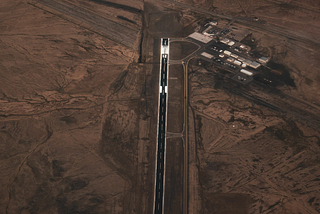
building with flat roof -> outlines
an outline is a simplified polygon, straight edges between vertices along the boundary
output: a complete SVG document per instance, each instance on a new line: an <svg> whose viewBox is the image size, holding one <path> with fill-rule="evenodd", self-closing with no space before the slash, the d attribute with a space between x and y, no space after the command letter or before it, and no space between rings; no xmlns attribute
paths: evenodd
<svg viewBox="0 0 320 214"><path fill-rule="evenodd" d="M217 34L212 33L204 32L203 34L210 37L213 37Z"/></svg>
<svg viewBox="0 0 320 214"><path fill-rule="evenodd" d="M203 43L207 43L213 40L212 39L212 38L209 37L197 32L195 32L191 34L187 37L189 37Z"/></svg>
<svg viewBox="0 0 320 214"><path fill-rule="evenodd" d="M230 41L230 43L229 41L227 45L232 46L236 43L234 41Z"/></svg>
<svg viewBox="0 0 320 214"><path fill-rule="evenodd" d="M261 65L261 64L255 61L252 62L252 64L251 62L249 66L256 69L257 68Z"/></svg>
<svg viewBox="0 0 320 214"><path fill-rule="evenodd" d="M219 41L222 43L227 44L230 40L226 38L224 38Z"/></svg>
<svg viewBox="0 0 320 214"><path fill-rule="evenodd" d="M224 50L224 54L228 55L229 57L231 54L231 52L227 50Z"/></svg>
<svg viewBox="0 0 320 214"><path fill-rule="evenodd" d="M243 62L244 64L249 65L253 62L252 61L247 59L246 58Z"/></svg>
<svg viewBox="0 0 320 214"><path fill-rule="evenodd" d="M237 59L238 57L238 55L232 53L231 56L232 57Z"/></svg>
<svg viewBox="0 0 320 214"><path fill-rule="evenodd" d="M253 73L247 70L243 69L241 69L240 72L248 75L251 76L253 75Z"/></svg>
<svg viewBox="0 0 320 214"><path fill-rule="evenodd" d="M267 63L269 60L269 58L262 56L264 57L259 58L259 61L262 63Z"/></svg>
<svg viewBox="0 0 320 214"><path fill-rule="evenodd" d="M202 56L206 57L207 58L212 59L213 57L214 56L206 52L202 52L201 55Z"/></svg>
<svg viewBox="0 0 320 214"><path fill-rule="evenodd" d="M234 61L234 59L230 57L227 59L227 61L232 62Z"/></svg>
<svg viewBox="0 0 320 214"><path fill-rule="evenodd" d="M209 33L207 33L211 28L212 30L212 26L211 25L205 29L202 33L206 35Z"/></svg>
<svg viewBox="0 0 320 214"><path fill-rule="evenodd" d="M246 59L242 57L238 57L238 60L242 62Z"/></svg>
<svg viewBox="0 0 320 214"><path fill-rule="evenodd" d="M242 63L240 61L236 60L235 59L233 63L236 65L241 66Z"/></svg>
<svg viewBox="0 0 320 214"><path fill-rule="evenodd" d="M209 24L213 26L217 25L217 21L211 21Z"/></svg>

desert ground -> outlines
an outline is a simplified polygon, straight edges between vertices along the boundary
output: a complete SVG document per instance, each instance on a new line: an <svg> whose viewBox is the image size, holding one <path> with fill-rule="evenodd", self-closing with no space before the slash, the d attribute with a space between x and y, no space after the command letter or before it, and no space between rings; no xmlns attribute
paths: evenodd
<svg viewBox="0 0 320 214"><path fill-rule="evenodd" d="M202 3L189 1L180 1L184 5L177 5L192 10L191 6L204 9L213 6L211 11L220 14L239 17L258 17L264 21L265 32L263 28L251 28L245 23L231 23L230 27L250 29L251 34L242 41L251 47L254 53L261 53L271 58L274 66L272 76L277 83L266 86L257 82L247 86L235 84L222 69L207 64L199 65L197 60L190 64L190 137L190 163L189 212L196 213L320 213L319 170L320 140L319 125L319 40L315 37L319 36L319 5L314 2L306 2L302 6L301 2L259 1L220 1L203 1ZM282 28L283 35L268 31L269 27ZM233 6L234 10L229 10L229 5ZM296 36L302 39L291 39Z"/></svg>
<svg viewBox="0 0 320 214"><path fill-rule="evenodd" d="M137 170L142 170L143 159L138 157L138 148L143 151L141 144L148 136L148 129L140 128L149 126L148 119L144 116L146 107L141 107L145 100L143 96L143 88L146 75L144 68L138 64L142 24L142 13L143 3L139 1L131 1L133 5L114 2L105 5L103 1L45 1L1 1L1 59L0 98L1 130L0 134L1 150L0 166L1 170L0 213L132 213L135 208L140 213L138 205L144 197L139 194Z"/></svg>
<svg viewBox="0 0 320 214"><path fill-rule="evenodd" d="M160 0L108 0L1 0L0 5L0 167L2 174L0 181L0 213L10 214L83 213L94 214L153 213L155 160L157 123L157 107L160 37L179 38L185 37L207 19L213 19L249 33L243 40L255 54L261 53L271 58L274 66L270 74L276 83L267 85L257 80L249 85L243 86L232 81L228 73L214 65L194 59L189 62L189 180L188 201L189 213L207 214L276 213L320 213L320 121L320 40L320 6L318 1L238 0ZM167 147L167 159L164 214L182 213L183 143L181 136L183 121L183 67L178 63L170 66ZM191 44L172 42L171 59L176 61L190 54L194 48ZM259 17L259 22L251 21L253 17ZM238 17L234 22L227 17Z"/></svg>

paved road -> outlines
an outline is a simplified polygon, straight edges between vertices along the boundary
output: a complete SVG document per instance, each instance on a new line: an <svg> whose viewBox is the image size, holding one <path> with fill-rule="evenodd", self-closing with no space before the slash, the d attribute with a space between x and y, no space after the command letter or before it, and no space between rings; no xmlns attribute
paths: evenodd
<svg viewBox="0 0 320 214"><path fill-rule="evenodd" d="M169 39L161 39L161 52L160 56L159 89L159 106L158 113L159 111L158 126L157 154L156 165L155 185L154 210L154 214L163 214L164 199L165 173L165 163L166 141L166 137L167 105L167 94L168 72L169 48Z"/></svg>
<svg viewBox="0 0 320 214"><path fill-rule="evenodd" d="M184 136L183 134L184 158L184 167L183 186L183 214L187 214L188 212L188 69L187 69L189 60L185 63L183 60L184 74L184 122L183 130Z"/></svg>
<svg viewBox="0 0 320 214"><path fill-rule="evenodd" d="M189 153L188 132L188 92L188 85L189 87L188 80L188 65L190 60L198 56L201 51L203 48L204 44L196 40L195 40L188 38L174 38L176 39L171 39L170 42L180 42L178 41L188 42L192 43L198 46L197 50L190 54L182 60L178 60L170 61L170 64L177 64L181 63L183 65L184 73L184 114L183 137L182 135L184 154L184 159L183 180L183 199L182 203L183 209L183 214L187 214L188 212L188 189L189 185L188 181L189 171Z"/></svg>
<svg viewBox="0 0 320 214"><path fill-rule="evenodd" d="M189 90L188 78L189 80L188 73L188 65L190 60L194 58L195 58L195 56L189 55L189 56L183 59L184 75L184 121L183 132L184 152L184 170L183 191L183 214L188 214L188 201L189 203L188 196L188 190L189 184L188 180L189 172L189 152L188 133L188 108L189 100L188 102L189 96L188 98L189 93L188 88Z"/></svg>

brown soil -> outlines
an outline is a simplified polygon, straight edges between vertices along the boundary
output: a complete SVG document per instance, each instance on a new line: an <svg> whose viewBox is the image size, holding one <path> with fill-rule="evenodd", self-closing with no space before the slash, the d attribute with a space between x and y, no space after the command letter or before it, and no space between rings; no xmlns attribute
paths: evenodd
<svg viewBox="0 0 320 214"><path fill-rule="evenodd" d="M208 83L212 81L210 73L197 72L191 77L192 91L192 96L191 100L195 123L195 136L200 169L199 176L199 184L201 188L201 213L224 213L319 213L319 190L316 186L318 185L320 148L319 143L320 132L316 129L304 129L300 124L280 115L272 110L247 100L240 96L221 89L210 87ZM225 81L224 85L231 84Z"/></svg>
<svg viewBox="0 0 320 214"><path fill-rule="evenodd" d="M171 65L169 69L169 82L168 86L170 90L168 94L168 118L167 131L170 132L177 133L181 133L183 128L182 126L183 124L183 111L180 110L183 109L183 86L184 88L183 81L183 69L182 65Z"/></svg>
<svg viewBox="0 0 320 214"><path fill-rule="evenodd" d="M171 43L170 44L170 59L173 60L179 60L184 58L188 56L193 53L193 52L197 50L198 46L194 44L187 42L173 42Z"/></svg>
<svg viewBox="0 0 320 214"><path fill-rule="evenodd" d="M159 51L161 37L183 37L192 32L198 21L203 22L206 18L217 19L221 28L229 22L193 10L193 6L228 16L240 17L247 22L236 21L230 26L239 29L239 38L247 38L254 55L262 54L271 58L271 73L261 70L261 74L273 78L274 84L267 85L258 81L248 86L236 85L220 69L207 65L200 67L196 61L190 63L189 144L189 213L291 213L320 213L319 171L320 149L320 103L319 12L319 3L315 0L286 2L273 0L263 1L212 1L178 0L189 7L174 5L174 1L80 0L54 0L20 1L14 0L1 3L0 42L0 169L2 173L0 180L0 213L12 214L19 213L151 213L153 208L153 198L157 119ZM177 136L182 130L183 73L180 65L171 65L170 70L169 91L168 126L171 136L168 140L167 166L166 170L165 213L181 213L182 200L183 150L181 139ZM172 59L179 59L189 54L194 47L179 43L172 43ZM259 23L252 20L255 16L259 18Z"/></svg>
<svg viewBox="0 0 320 214"><path fill-rule="evenodd" d="M164 213L173 213L182 214L182 199L183 177L183 142L181 138L168 138L166 144L167 145L166 152L167 150L166 157L166 168L165 177L166 181L165 186L165 206Z"/></svg>
<svg viewBox="0 0 320 214"><path fill-rule="evenodd" d="M319 118L319 82L318 73L319 32L319 5L314 1L301 2L295 1L288 2L280 1L198 1L180 0L185 5L175 4L177 8L193 11L194 7L221 14L251 20L244 25L236 21L230 26L238 29L244 28L246 33L251 32L250 39L255 41L248 44L252 50L253 56L264 55L270 57L271 74L261 70L262 76L272 78L274 84L267 85L261 82L256 82L249 86L238 85L231 81L224 71L213 66L198 67L196 61L191 65L190 88L190 103L189 138L190 148L189 171L189 212L198 213L319 213L319 161L320 149L319 139L320 135ZM220 28L224 27L220 19L206 14L200 19L210 18L221 23ZM258 23L259 28L255 28L256 24L252 24L253 28L248 27L249 22ZM255 16L259 18L259 22L252 21ZM282 33L269 32L271 28ZM200 17L200 13L194 12Z"/></svg>
<svg viewBox="0 0 320 214"><path fill-rule="evenodd" d="M138 213L142 213L135 207L146 202L141 200L134 186L139 180L134 172L134 168L141 171L146 159L138 159L146 151L144 146L140 146L139 138L148 139L149 131L139 133L139 128L151 126L147 119L140 119L146 109L140 109L142 88L146 72L143 67L131 63L138 60L139 34L141 27L141 14L131 11L116 10L112 7L99 5L93 1L81 7L82 2L68 1L11 1L2 4L1 11L2 20L1 24L0 97L0 140L1 144L0 161L1 178L0 213L133 213L131 209L136 209ZM111 26L101 24L114 23L121 26L112 29L121 33L131 33L130 44L123 43L109 33ZM134 24L127 21L115 20L114 15L119 13L136 23ZM136 203L128 197L138 198ZM117 155L122 155L119 161Z"/></svg>

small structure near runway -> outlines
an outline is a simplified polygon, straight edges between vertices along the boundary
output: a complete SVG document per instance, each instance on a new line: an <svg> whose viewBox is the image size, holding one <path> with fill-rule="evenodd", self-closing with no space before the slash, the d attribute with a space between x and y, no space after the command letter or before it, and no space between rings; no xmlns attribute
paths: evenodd
<svg viewBox="0 0 320 214"><path fill-rule="evenodd" d="M243 69L241 69L240 72L245 74L249 76L252 76L253 74L253 73L247 70Z"/></svg>
<svg viewBox="0 0 320 214"><path fill-rule="evenodd" d="M248 75L241 72L240 72L236 74L232 77L232 81L233 80L244 85L245 85L253 81L253 77Z"/></svg>
<svg viewBox="0 0 320 214"><path fill-rule="evenodd" d="M212 38L209 37L197 32L195 32L191 34L187 37L189 37L198 41L206 44L207 43L213 40L212 39Z"/></svg>
<svg viewBox="0 0 320 214"><path fill-rule="evenodd" d="M266 64L269 60L269 58L262 56L264 57L259 58L259 61L262 63Z"/></svg>
<svg viewBox="0 0 320 214"><path fill-rule="evenodd" d="M202 52L201 55L202 56L203 56L209 59L212 59L214 56L206 52Z"/></svg>
<svg viewBox="0 0 320 214"><path fill-rule="evenodd" d="M256 68L260 67L261 64L255 61L252 62L252 64L251 62L249 66L255 69L258 69Z"/></svg>

